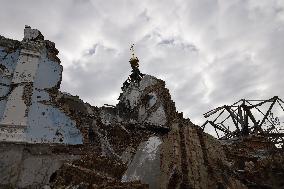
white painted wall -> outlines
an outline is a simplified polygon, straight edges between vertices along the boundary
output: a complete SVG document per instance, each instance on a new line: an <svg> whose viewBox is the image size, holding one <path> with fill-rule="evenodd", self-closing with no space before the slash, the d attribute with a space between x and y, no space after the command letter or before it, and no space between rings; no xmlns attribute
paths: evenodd
<svg viewBox="0 0 284 189"><path fill-rule="evenodd" d="M75 121L71 120L65 113L54 107L50 105L46 105L42 103L43 100L47 101L50 100L50 96L46 90L56 86L59 81L61 80L62 66L58 63L48 59L46 55L45 49L42 53L37 72L35 76L33 92L32 98L32 104L29 108L28 118L27 139L28 142L47 142L56 143L79 144L83 144L83 139L82 135L78 129L77 129Z"/></svg>
<svg viewBox="0 0 284 189"><path fill-rule="evenodd" d="M33 103L30 107L28 120L29 124L27 131L27 141L33 143L46 142L57 143L78 144L82 144L83 139L81 133L76 127L76 123L68 117L62 112L57 108L37 102L33 102Z"/></svg>
<svg viewBox="0 0 284 189"><path fill-rule="evenodd" d="M24 43L30 43L26 46L30 49L22 49L7 55L3 47L0 47L0 64L4 65L6 69L5 73L0 75L0 83L4 84L9 86L0 85L0 97L7 95L11 87L11 82L15 87L7 98L0 101L0 141L17 141L33 143L43 142L52 143L81 144L83 143L83 138L74 121L63 112L54 106L45 104L43 101L50 101L50 96L47 90L56 86L61 82L62 67L59 63L48 59L47 50L41 43L37 42L37 43L28 41L36 38L40 31L29 28L25 28L25 32ZM32 84L33 88L31 99L31 104L28 108L23 99L24 87L27 84ZM29 48L34 45L35 49Z"/></svg>
<svg viewBox="0 0 284 189"><path fill-rule="evenodd" d="M5 68L4 72L1 74L0 75L0 86L1 88L1 84L8 85L12 84L11 83L13 73L17 63L17 61L19 54L19 50L13 53L11 53L7 55L5 51L4 53L4 48L2 47L0 47L0 65L4 66ZM2 88L0 90L0 94L6 93L2 90L7 90ZM0 96L1 98L1 94Z"/></svg>
<svg viewBox="0 0 284 189"><path fill-rule="evenodd" d="M12 91L8 98L8 100L6 104L4 113L1 120L0 124L6 125L25 126L27 125L27 117L25 116L25 112L27 108L27 107L22 97L24 89L24 87L23 85L19 85Z"/></svg>
<svg viewBox="0 0 284 189"><path fill-rule="evenodd" d="M57 84L61 79L61 74L63 70L62 66L59 63L49 60L46 56L46 52L42 53L45 55L41 58L36 75L34 86L35 88L40 89L51 88L57 85Z"/></svg>
<svg viewBox="0 0 284 189"><path fill-rule="evenodd" d="M4 47L1 47L0 45L0 64L4 65L7 69L8 69L9 73L13 73L17 64L17 58L18 60L20 50L15 50L17 51L8 54L4 51Z"/></svg>
<svg viewBox="0 0 284 189"><path fill-rule="evenodd" d="M22 49L20 53L20 54L14 74L12 81L12 83L17 84L25 82L34 82L35 76L37 72L38 68L39 61L40 57L40 53L33 51L25 49Z"/></svg>
<svg viewBox="0 0 284 189"><path fill-rule="evenodd" d="M22 98L22 94L24 90L24 86L22 85L23 86L18 86L14 88L10 95L5 99L5 105L3 100L3 103L1 103L6 106L1 108L0 109L0 116L1 114L0 120L0 124L7 125L17 125L26 126L27 124L27 118L25 115L26 106ZM18 50L13 53L8 54L5 52L3 47L0 47L0 64L4 66L5 70L3 74L1 74L0 81L0 97L8 96L7 95L10 90L11 86L10 87L11 82L14 78L13 77L13 73L16 68L17 65L17 61L19 57L19 52ZM4 85L9 85L7 86L2 86Z"/></svg>

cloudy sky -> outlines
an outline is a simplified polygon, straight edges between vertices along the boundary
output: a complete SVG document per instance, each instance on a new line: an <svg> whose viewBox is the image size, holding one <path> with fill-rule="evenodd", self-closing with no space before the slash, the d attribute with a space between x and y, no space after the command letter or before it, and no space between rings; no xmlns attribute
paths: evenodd
<svg viewBox="0 0 284 189"><path fill-rule="evenodd" d="M179 111L183 111L185 115L198 124L203 123L202 114L215 107L225 104L230 104L242 98L255 99L265 99L277 95L283 98L284 87L284 0L151 0L44 0L0 0L0 35L19 40L23 39L23 31L25 24L40 30L47 39L54 41L60 52L59 56L64 67L63 78L61 89L81 98L93 105L100 106L104 104L116 104L123 82L131 72L128 61L130 57L129 46L135 42L135 51L140 60L140 68L141 72L153 75L166 81L166 85L169 89Z"/></svg>

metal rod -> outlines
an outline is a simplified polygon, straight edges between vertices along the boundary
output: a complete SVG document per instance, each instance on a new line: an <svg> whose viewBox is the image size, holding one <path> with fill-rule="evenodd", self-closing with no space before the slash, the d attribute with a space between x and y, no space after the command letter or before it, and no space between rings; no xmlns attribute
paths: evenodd
<svg viewBox="0 0 284 189"><path fill-rule="evenodd" d="M225 110L224 110L221 112L220 113L215 119L213 122L214 122L223 114Z"/></svg>
<svg viewBox="0 0 284 189"><path fill-rule="evenodd" d="M237 116L235 116L235 115L228 106L225 106L225 108L229 113L230 114L234 124L235 124L236 127L239 132L240 130L238 125L238 121L236 121Z"/></svg>
<svg viewBox="0 0 284 189"><path fill-rule="evenodd" d="M267 120L267 117L271 111L273 107L276 102L277 99L274 99L274 100L270 106L264 117L259 125L259 129L261 129L261 127L263 124L265 120L266 118Z"/></svg>
<svg viewBox="0 0 284 189"><path fill-rule="evenodd" d="M255 107L253 108L257 109L264 117L265 115L259 108ZM272 124L273 124L269 119L268 121ZM252 105L249 101L248 103Z"/></svg>
<svg viewBox="0 0 284 189"><path fill-rule="evenodd" d="M267 102L271 102L272 100L272 102L277 98L279 97L275 96L274 97L268 100L266 100L260 103L250 106L249 108L254 108L256 106L260 106L265 103Z"/></svg>

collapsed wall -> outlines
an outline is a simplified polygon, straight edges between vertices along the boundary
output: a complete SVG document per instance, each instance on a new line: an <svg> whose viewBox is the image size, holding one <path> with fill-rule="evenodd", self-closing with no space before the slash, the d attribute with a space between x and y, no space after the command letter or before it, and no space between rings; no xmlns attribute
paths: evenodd
<svg viewBox="0 0 284 189"><path fill-rule="evenodd" d="M178 113L168 90L165 86L165 82L152 76L143 74L139 71L138 58L133 56L130 60L132 72L123 85L118 104L114 106L96 107L84 102L78 97L59 91L62 69L54 43L44 39L43 35L37 30L26 27L24 40L20 42L0 37L0 152L0 187L21 188L105 188L176 189L180 188L193 189L223 189L281 188L284 184L277 179L284 175L282 153L275 152L275 148L264 141L256 148L250 146L256 138L238 139L231 141L220 141L209 135L204 133L200 127L195 125L188 119L183 118L182 113Z"/></svg>
<svg viewBox="0 0 284 189"><path fill-rule="evenodd" d="M0 58L1 62L0 81L1 92L0 101L1 106L0 111L0 141L13 141L33 143L59 143L78 144L82 143L82 138L81 134L77 128L75 122L51 103L51 98L50 91L58 90L59 88L62 76L62 67L57 56L58 52L54 43L44 39L43 35L39 31L26 26L22 42L7 39L1 36L0 41Z"/></svg>

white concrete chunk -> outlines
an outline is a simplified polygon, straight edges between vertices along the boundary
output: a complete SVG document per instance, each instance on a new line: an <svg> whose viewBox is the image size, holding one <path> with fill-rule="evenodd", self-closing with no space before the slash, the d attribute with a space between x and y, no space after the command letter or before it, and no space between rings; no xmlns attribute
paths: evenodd
<svg viewBox="0 0 284 189"><path fill-rule="evenodd" d="M35 39L41 35L39 30L35 29L31 29L31 27L26 25L24 31L24 40L31 40Z"/></svg>

